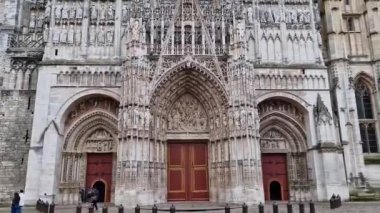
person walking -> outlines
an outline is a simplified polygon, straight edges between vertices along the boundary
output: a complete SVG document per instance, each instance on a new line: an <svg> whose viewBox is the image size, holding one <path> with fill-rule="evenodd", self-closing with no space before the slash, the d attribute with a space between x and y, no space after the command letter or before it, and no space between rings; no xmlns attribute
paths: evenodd
<svg viewBox="0 0 380 213"><path fill-rule="evenodd" d="M19 197L20 197L19 206L19 213L22 213L23 212L24 202L24 191L22 190L20 190Z"/></svg>
<svg viewBox="0 0 380 213"><path fill-rule="evenodd" d="M20 206L19 208L20 197L18 192L16 192L15 191L14 196L12 200L11 211L11 213L19 213Z"/></svg>
<svg viewBox="0 0 380 213"><path fill-rule="evenodd" d="M97 189L96 188L92 188L92 194L93 192L91 199L92 204L96 211L97 210L98 210L97 202L99 193Z"/></svg>

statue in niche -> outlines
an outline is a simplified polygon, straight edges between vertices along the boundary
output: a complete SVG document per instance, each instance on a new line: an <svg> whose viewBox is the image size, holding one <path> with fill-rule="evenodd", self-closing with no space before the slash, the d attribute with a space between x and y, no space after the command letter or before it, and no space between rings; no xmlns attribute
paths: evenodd
<svg viewBox="0 0 380 213"><path fill-rule="evenodd" d="M113 39L114 35L114 34L112 30L108 30L106 34L107 43L110 44L114 43L113 42L114 37Z"/></svg>
<svg viewBox="0 0 380 213"><path fill-rule="evenodd" d="M114 9L112 5L111 4L108 6L107 13L107 19L110 20L114 20Z"/></svg>
<svg viewBox="0 0 380 213"><path fill-rule="evenodd" d="M240 117L240 113L237 109L234 113L234 120L235 128L240 128L241 124Z"/></svg>
<svg viewBox="0 0 380 213"><path fill-rule="evenodd" d="M305 12L304 10L305 23L306 23L310 24L311 22L311 15L309 11L307 9Z"/></svg>
<svg viewBox="0 0 380 213"><path fill-rule="evenodd" d="M91 44L95 44L96 38L96 36L95 25L91 25L90 29L89 38L89 43Z"/></svg>
<svg viewBox="0 0 380 213"><path fill-rule="evenodd" d="M132 32L132 36L131 40L137 40L137 42L140 38L140 24L138 20L134 20L131 31Z"/></svg>
<svg viewBox="0 0 380 213"><path fill-rule="evenodd" d="M66 43L67 41L67 32L66 27L67 26L63 25L63 29L61 30L60 37L60 43Z"/></svg>
<svg viewBox="0 0 380 213"><path fill-rule="evenodd" d="M68 8L66 4L62 9L62 16L61 16L64 21L65 19L65 22L68 18Z"/></svg>
<svg viewBox="0 0 380 213"><path fill-rule="evenodd" d="M297 12L295 10L291 10L291 23L295 24L299 23L298 22Z"/></svg>
<svg viewBox="0 0 380 213"><path fill-rule="evenodd" d="M127 5L123 5L122 10L122 21L124 22L128 20L128 12Z"/></svg>
<svg viewBox="0 0 380 213"><path fill-rule="evenodd" d="M291 23L292 21L292 15L290 10L286 10L285 17L285 22L287 23Z"/></svg>
<svg viewBox="0 0 380 213"><path fill-rule="evenodd" d="M247 19L249 24L252 24L253 22L253 11L252 7L249 7L247 10Z"/></svg>
<svg viewBox="0 0 380 213"><path fill-rule="evenodd" d="M44 27L43 36L43 40L44 42L48 42L49 34L49 28L47 24L45 24Z"/></svg>
<svg viewBox="0 0 380 213"><path fill-rule="evenodd" d="M56 20L59 20L61 17L61 11L62 9L60 5L57 5L55 8L54 12L54 16Z"/></svg>
<svg viewBox="0 0 380 213"><path fill-rule="evenodd" d="M48 1L45 7L44 16L45 23L46 22L48 22L50 17L51 9L51 5L50 1Z"/></svg>
<svg viewBox="0 0 380 213"><path fill-rule="evenodd" d="M67 43L72 44L74 43L74 26L72 25L70 25L70 29L68 31L68 36Z"/></svg>
<svg viewBox="0 0 380 213"><path fill-rule="evenodd" d="M99 29L98 33L97 42L99 44L104 44L105 40L105 38L104 27L103 26Z"/></svg>
<svg viewBox="0 0 380 213"><path fill-rule="evenodd" d="M100 11L100 16L99 17L100 21L104 21L102 22L106 21L106 10L104 6L105 5L102 5Z"/></svg>
<svg viewBox="0 0 380 213"><path fill-rule="evenodd" d="M34 29L36 25L36 16L33 12L30 17L29 28L30 29Z"/></svg>
<svg viewBox="0 0 380 213"><path fill-rule="evenodd" d="M274 22L276 23L280 23L281 21L281 14L278 8L274 8L273 11Z"/></svg>
<svg viewBox="0 0 380 213"><path fill-rule="evenodd" d="M76 44L80 44L81 42L81 30L82 29L78 28L75 33L75 42Z"/></svg>
<svg viewBox="0 0 380 213"><path fill-rule="evenodd" d="M265 11L265 17L268 23L273 23L274 21L272 13L273 12L269 9Z"/></svg>
<svg viewBox="0 0 380 213"><path fill-rule="evenodd" d="M70 7L69 12L68 10L68 15L70 20L74 20L76 16L75 12L76 14L76 11L74 7Z"/></svg>
<svg viewBox="0 0 380 213"><path fill-rule="evenodd" d="M36 24L37 23L36 27L40 30L42 30L44 22L44 18L41 14L37 19L37 20Z"/></svg>
<svg viewBox="0 0 380 213"><path fill-rule="evenodd" d="M239 18L236 29L237 31L237 37L238 41L245 41L245 27L243 21L240 19Z"/></svg>
<svg viewBox="0 0 380 213"><path fill-rule="evenodd" d="M90 12L90 17L92 21L97 20L98 15L98 11L96 7L97 6L93 4L91 7Z"/></svg>
<svg viewBox="0 0 380 213"><path fill-rule="evenodd" d="M53 34L53 38L52 39L54 44L55 42L55 44L59 43L60 31L57 29L53 31L54 33Z"/></svg>
<svg viewBox="0 0 380 213"><path fill-rule="evenodd" d="M298 18L298 22L300 23L304 23L305 22L304 17L304 12L302 10L298 10L297 12L298 16L297 14Z"/></svg>
<svg viewBox="0 0 380 213"><path fill-rule="evenodd" d="M83 18L83 12L82 5L81 2L77 8L76 12L76 16L75 16L78 22L79 21Z"/></svg>

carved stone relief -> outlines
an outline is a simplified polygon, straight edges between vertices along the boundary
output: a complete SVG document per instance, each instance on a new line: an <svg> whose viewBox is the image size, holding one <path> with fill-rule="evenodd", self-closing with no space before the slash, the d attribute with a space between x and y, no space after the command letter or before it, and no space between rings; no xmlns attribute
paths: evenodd
<svg viewBox="0 0 380 213"><path fill-rule="evenodd" d="M260 143L261 151L278 150L282 150L287 149L287 145L286 140L280 132L274 129L271 129L263 135L261 136Z"/></svg>
<svg viewBox="0 0 380 213"><path fill-rule="evenodd" d="M85 141L85 146L84 150L88 152L113 152L114 150L114 139L110 133L103 129L98 129L89 136Z"/></svg>
<svg viewBox="0 0 380 213"><path fill-rule="evenodd" d="M74 122L79 118L86 113L96 109L102 109L107 111L111 113L117 117L118 116L119 104L114 100L110 98L101 97L97 97L95 98L91 98L83 100L79 103L75 105L68 115L68 116L65 123L65 128L67 128Z"/></svg>
<svg viewBox="0 0 380 213"><path fill-rule="evenodd" d="M202 105L192 95L186 94L179 99L173 106L168 116L168 131L183 131L187 132L196 131L207 131L207 115Z"/></svg>
<svg viewBox="0 0 380 213"><path fill-rule="evenodd" d="M301 111L296 107L290 103L282 100L269 100L259 104L258 109L259 116L261 117L267 113L271 113L275 111L279 111L288 115L300 122L302 124L304 124L304 113Z"/></svg>

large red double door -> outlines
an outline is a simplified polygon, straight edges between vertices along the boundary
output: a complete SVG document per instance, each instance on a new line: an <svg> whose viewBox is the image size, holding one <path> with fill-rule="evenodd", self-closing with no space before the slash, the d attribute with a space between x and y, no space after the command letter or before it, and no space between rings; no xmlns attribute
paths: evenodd
<svg viewBox="0 0 380 213"><path fill-rule="evenodd" d="M103 154L99 153L87 153L87 161L86 184L86 188L93 187L98 189L99 193L98 202L110 202L111 193L112 185L112 159L113 161L112 153L107 153Z"/></svg>
<svg viewBox="0 0 380 213"><path fill-rule="evenodd" d="M262 162L263 182L264 188L265 200L288 200L289 198L288 179L287 175L287 171L286 154L278 153L269 153L267 154L262 154Z"/></svg>
<svg viewBox="0 0 380 213"><path fill-rule="evenodd" d="M207 143L168 143L168 201L205 201L209 200L208 168L208 164Z"/></svg>

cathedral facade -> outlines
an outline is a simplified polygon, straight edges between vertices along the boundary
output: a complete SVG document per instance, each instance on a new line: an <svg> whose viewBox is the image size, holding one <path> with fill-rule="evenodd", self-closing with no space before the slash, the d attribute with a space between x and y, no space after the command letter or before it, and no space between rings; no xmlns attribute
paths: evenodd
<svg viewBox="0 0 380 213"><path fill-rule="evenodd" d="M380 18L378 0L356 2L296 0L31 0L15 5L8 0L4 5L10 12L2 14L0 56L2 61L0 114L4 125L0 130L0 141L4 145L1 171L8 171L0 181L4 183L4 193L0 197L6 201L17 187L25 187L27 203L33 203L40 198L62 204L76 204L80 199L79 190L95 186L100 192L100 200L130 207L140 204L149 204L173 201L196 201L229 202L254 204L268 200L328 200L334 192L346 200L350 192L359 188L380 185L380 168L377 164L379 126L378 119L377 76L380 71L380 24L373 21ZM15 176L22 182L16 185ZM366 10L363 16L357 12Z"/></svg>

